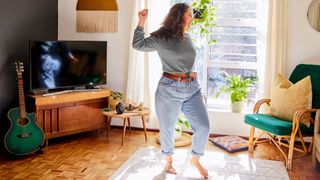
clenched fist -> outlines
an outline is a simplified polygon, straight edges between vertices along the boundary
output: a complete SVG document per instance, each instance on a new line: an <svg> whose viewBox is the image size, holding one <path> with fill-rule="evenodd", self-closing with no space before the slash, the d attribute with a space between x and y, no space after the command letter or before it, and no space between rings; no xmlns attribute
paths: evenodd
<svg viewBox="0 0 320 180"><path fill-rule="evenodd" d="M148 9L144 9L140 11L139 12L138 14L140 23L138 24L142 23L143 25L146 19L147 19L148 13Z"/></svg>
<svg viewBox="0 0 320 180"><path fill-rule="evenodd" d="M145 17L146 18L148 14L148 9L145 9L141 10L138 14L140 19L140 17Z"/></svg>

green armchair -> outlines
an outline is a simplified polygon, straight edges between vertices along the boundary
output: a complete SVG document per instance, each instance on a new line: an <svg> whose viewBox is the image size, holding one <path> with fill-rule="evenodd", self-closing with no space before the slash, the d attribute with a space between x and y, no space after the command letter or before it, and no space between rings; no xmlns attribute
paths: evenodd
<svg viewBox="0 0 320 180"><path fill-rule="evenodd" d="M292 122L283 120L272 116L268 114L263 114L259 113L260 106L265 103L270 106L271 99L263 99L257 102L254 107L253 114L246 114L244 118L245 123L251 126L251 129L249 139L249 153L253 152L255 144L260 143L259 139L262 135L266 135L275 145L283 155L285 159L286 168L291 171L292 164L293 152L298 151L306 154L311 152L312 148L314 132L314 121L312 118L310 128L299 122L301 118L305 113L312 113L313 117L316 113L320 113L320 65L299 64L294 70L290 76L289 80L293 83L295 83L309 75L311 76L312 90L313 95L312 100L312 109L300 109L295 112ZM300 138L302 145L303 146L299 148L294 146L296 135ZM307 150L307 144L304 141L304 137L308 137L312 137L312 142ZM261 133L255 138L254 134L256 128L261 130ZM288 152L283 151L282 147L289 148Z"/></svg>

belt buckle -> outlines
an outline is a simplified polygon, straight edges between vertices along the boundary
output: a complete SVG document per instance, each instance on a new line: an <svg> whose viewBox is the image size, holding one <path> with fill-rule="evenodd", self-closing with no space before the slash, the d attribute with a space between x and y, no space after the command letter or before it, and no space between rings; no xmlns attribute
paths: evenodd
<svg viewBox="0 0 320 180"><path fill-rule="evenodd" d="M186 74L186 78L187 82L191 82L191 79L190 72L187 72Z"/></svg>

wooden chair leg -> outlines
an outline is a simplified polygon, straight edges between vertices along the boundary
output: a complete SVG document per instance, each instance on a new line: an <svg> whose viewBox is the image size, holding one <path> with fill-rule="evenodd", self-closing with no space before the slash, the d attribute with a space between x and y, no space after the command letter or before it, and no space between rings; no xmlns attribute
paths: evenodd
<svg viewBox="0 0 320 180"><path fill-rule="evenodd" d="M293 156L294 146L296 134L298 130L299 126L295 128L292 133L290 139L289 149L287 162L286 164L287 170L291 170L292 166L292 162Z"/></svg>
<svg viewBox="0 0 320 180"><path fill-rule="evenodd" d="M145 138L145 141L147 141L147 137L146 128L144 116L141 116L143 126Z"/></svg>
<svg viewBox="0 0 320 180"><path fill-rule="evenodd" d="M248 149L249 153L253 153L254 149L254 143L253 145L254 137L255 127L252 126L250 132L249 140Z"/></svg>
<svg viewBox="0 0 320 180"><path fill-rule="evenodd" d="M294 148L293 150L294 144L294 139L290 139L290 143L288 155L288 159L286 164L287 170L291 170L292 166L292 162L293 152Z"/></svg>

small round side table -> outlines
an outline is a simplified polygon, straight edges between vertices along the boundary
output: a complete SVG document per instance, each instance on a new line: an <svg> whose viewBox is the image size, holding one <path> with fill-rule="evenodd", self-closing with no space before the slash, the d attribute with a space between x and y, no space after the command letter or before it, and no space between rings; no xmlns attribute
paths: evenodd
<svg viewBox="0 0 320 180"><path fill-rule="evenodd" d="M125 134L127 125L128 126L130 127L130 118L133 117L141 117L143 128L144 129L145 141L147 141L146 125L145 120L150 114L151 113L149 109L147 108L145 108L141 111L136 110L132 111L126 111L122 114L117 114L117 112L115 111L104 112L102 113L106 116L107 124L107 132L106 136L108 139L108 134L110 129L110 125L112 120L112 118L118 118L123 119L123 131L122 135L121 146L123 145L123 141Z"/></svg>

